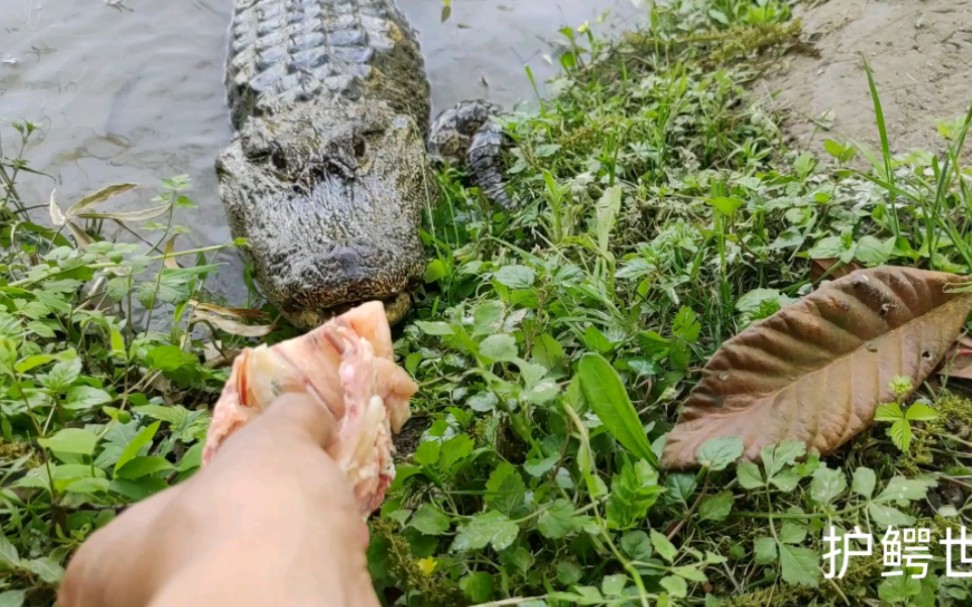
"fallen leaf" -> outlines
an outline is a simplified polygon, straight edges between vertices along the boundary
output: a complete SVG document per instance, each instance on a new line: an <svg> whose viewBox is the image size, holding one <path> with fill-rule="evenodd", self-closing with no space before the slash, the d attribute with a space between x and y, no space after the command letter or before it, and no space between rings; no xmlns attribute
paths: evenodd
<svg viewBox="0 0 972 607"><path fill-rule="evenodd" d="M80 212L75 217L89 219L108 219L120 222L129 222L144 221L155 218L164 214L170 210L171 205L164 204L148 208L134 211L122 212L107 212L103 213L93 212Z"/></svg>
<svg viewBox="0 0 972 607"><path fill-rule="evenodd" d="M94 243L94 239L81 228L74 223L70 221L66 223L69 230L75 239L78 245L81 249L85 249Z"/></svg>
<svg viewBox="0 0 972 607"><path fill-rule="evenodd" d="M959 338L955 343L936 371L938 375L948 378L954 378L972 380L972 338L966 335Z"/></svg>
<svg viewBox="0 0 972 607"><path fill-rule="evenodd" d="M966 283L969 279L953 274L890 266L861 270L826 285L729 339L703 368L701 380L689 397L663 451L662 466L673 470L697 466L696 449L711 438L737 436L744 440L744 459L757 462L761 448L787 439L801 441L824 455L832 452L871 424L878 404L894 399L889 384L893 376L906 375L918 387L935 368L959 334L972 307L972 293L945 292L945 287Z"/></svg>
<svg viewBox="0 0 972 607"><path fill-rule="evenodd" d="M88 209L93 207L115 196L135 188L137 184L131 183L123 183L110 185L89 195L84 197L70 207L67 212L67 218L72 218L80 216Z"/></svg>
<svg viewBox="0 0 972 607"><path fill-rule="evenodd" d="M811 279L814 284L823 279L835 280L846 276L855 271L864 267L853 261L845 264L834 258L811 259Z"/></svg>
<svg viewBox="0 0 972 607"><path fill-rule="evenodd" d="M223 331L230 334L245 337L261 337L270 333L276 328L274 324L254 325L246 324L242 321L253 318L249 310L243 310L232 308L226 308L210 304L196 303L193 307L190 323L201 322L206 322L211 324Z"/></svg>
<svg viewBox="0 0 972 607"><path fill-rule="evenodd" d="M167 268L177 270L181 268L174 253L174 246L177 235L171 237L166 244L164 251L163 265Z"/></svg>
<svg viewBox="0 0 972 607"><path fill-rule="evenodd" d="M55 196L56 190L52 190L49 200L49 213L52 224L57 227L63 226L66 222L66 218L56 201Z"/></svg>
<svg viewBox="0 0 972 607"><path fill-rule="evenodd" d="M221 314L225 314L242 319L260 321L266 319L266 314L259 310L248 308L227 307L201 302L194 300L190 300L189 304L199 310L204 310Z"/></svg>

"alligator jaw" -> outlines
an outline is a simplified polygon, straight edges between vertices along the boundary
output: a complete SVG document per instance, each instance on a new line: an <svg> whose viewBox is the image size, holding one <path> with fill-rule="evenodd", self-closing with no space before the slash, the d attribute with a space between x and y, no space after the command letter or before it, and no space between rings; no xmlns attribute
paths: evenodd
<svg viewBox="0 0 972 607"><path fill-rule="evenodd" d="M356 301L329 308L322 311L304 310L289 318L294 325L304 329L314 329L329 320L365 303L367 301ZM380 300L383 304L388 322L393 326L399 324L411 310L413 306L411 297L407 289Z"/></svg>

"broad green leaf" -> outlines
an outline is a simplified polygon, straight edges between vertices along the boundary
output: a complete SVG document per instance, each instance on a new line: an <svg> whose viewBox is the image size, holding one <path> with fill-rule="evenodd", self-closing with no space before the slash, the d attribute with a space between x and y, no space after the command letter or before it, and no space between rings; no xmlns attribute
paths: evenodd
<svg viewBox="0 0 972 607"><path fill-rule="evenodd" d="M805 548L781 544L779 546L782 579L791 584L812 587L817 587L820 575L819 565L821 556L815 551Z"/></svg>
<svg viewBox="0 0 972 607"><path fill-rule="evenodd" d="M908 420L917 421L931 421L937 419L937 413L935 409L923 403L913 403L908 409L905 416Z"/></svg>
<svg viewBox="0 0 972 607"><path fill-rule="evenodd" d="M518 516L523 503L526 490L525 484L516 467L507 462L502 462L494 469L486 483L486 491L484 500L490 508L497 510L510 517Z"/></svg>
<svg viewBox="0 0 972 607"><path fill-rule="evenodd" d="M463 577L460 581L460 587L463 592L470 601L475 604L485 603L489 601L493 598L493 576L485 572L473 572Z"/></svg>
<svg viewBox="0 0 972 607"><path fill-rule="evenodd" d="M147 362L155 369L162 371L175 371L188 364L199 363L195 356L184 351L179 347L171 345L164 346L158 346L149 351L147 357Z"/></svg>
<svg viewBox="0 0 972 607"><path fill-rule="evenodd" d="M525 471L533 477L538 478L550 471L557 463L559 459L559 454L554 454L541 459L527 459L522 466Z"/></svg>
<svg viewBox="0 0 972 607"><path fill-rule="evenodd" d="M184 473L193 469L199 468L201 464L201 457L204 445L204 442L197 442L184 453L176 468L177 472Z"/></svg>
<svg viewBox="0 0 972 607"><path fill-rule="evenodd" d="M84 410L111 403L114 399L108 392L102 389L84 385L80 385L72 387L68 390L63 407L72 410Z"/></svg>
<svg viewBox="0 0 972 607"><path fill-rule="evenodd" d="M801 544L805 539L809 530L806 525L792 521L784 521L779 532L778 538L780 542L787 544Z"/></svg>
<svg viewBox="0 0 972 607"><path fill-rule="evenodd" d="M814 473L810 488L811 496L814 501L820 504L830 504L839 496L843 493L847 486L846 478L842 470L820 467Z"/></svg>
<svg viewBox="0 0 972 607"><path fill-rule="evenodd" d="M761 472L758 466L751 462L740 462L737 467L737 476L741 486L745 489L750 490L759 488L765 485Z"/></svg>
<svg viewBox="0 0 972 607"><path fill-rule="evenodd" d="M658 460L644 431L643 426L618 374L603 356L595 354L587 354L580 360L578 372L585 399L614 438L632 453L646 460L657 468Z"/></svg>
<svg viewBox="0 0 972 607"><path fill-rule="evenodd" d="M26 590L11 590L0 593L0 607L21 607L24 603L26 594Z"/></svg>
<svg viewBox="0 0 972 607"><path fill-rule="evenodd" d="M735 197L724 197L721 196L708 199L707 202L720 213L725 216L730 217L740 208L746 203L742 200Z"/></svg>
<svg viewBox="0 0 972 607"><path fill-rule="evenodd" d="M518 525L498 511L490 511L486 513L474 516L470 521L462 525L458 530L451 547L452 552L461 552L471 550L481 550L490 544L495 550L500 551L511 545L515 540L519 532Z"/></svg>
<svg viewBox="0 0 972 607"><path fill-rule="evenodd" d="M18 362L17 363L14 368L17 373L26 373L40 366L41 366L58 359L55 355L49 354L36 354L34 355L28 356Z"/></svg>
<svg viewBox="0 0 972 607"><path fill-rule="evenodd" d="M895 476L887 484L884 490L877 496L876 501L915 501L924 499L930 485L934 485L936 483L917 479L910 479L900 476Z"/></svg>
<svg viewBox="0 0 972 607"><path fill-rule="evenodd" d="M161 421L157 421L139 431L132 440L122 451L114 467L114 474L117 475L119 470L126 464L138 456L142 448L150 444L161 425Z"/></svg>
<svg viewBox="0 0 972 607"><path fill-rule="evenodd" d="M178 426L186 421L189 415L189 411L181 406L150 405L133 406L133 411L141 415L166 422L174 426Z"/></svg>
<svg viewBox="0 0 972 607"><path fill-rule="evenodd" d="M601 585L602 594L606 597L617 597L622 595L630 579L627 575L622 574L606 575L602 580Z"/></svg>
<svg viewBox="0 0 972 607"><path fill-rule="evenodd" d="M544 537L551 539L560 539L573 532L576 528L576 523L574 519L574 508L572 503L565 499L557 499L550 507L545 507L537 522L537 528Z"/></svg>
<svg viewBox="0 0 972 607"><path fill-rule="evenodd" d="M126 354L126 347L124 339L121 333L115 329L111 329L110 336L110 345L112 354L123 356Z"/></svg>
<svg viewBox="0 0 972 607"><path fill-rule="evenodd" d="M867 508L871 519L875 524L883 528L890 526L900 527L912 525L915 521L914 517L903 512L893 507L878 503L869 503Z"/></svg>
<svg viewBox="0 0 972 607"><path fill-rule="evenodd" d="M667 537L655 530L651 530L650 533L651 542L654 549L657 554L670 563L672 563L678 552L677 548L667 539Z"/></svg>
<svg viewBox="0 0 972 607"><path fill-rule="evenodd" d="M467 434L460 434L453 437L441 444L441 449L439 453L439 468L444 472L451 472L458 464L472 453L474 446L473 440Z"/></svg>
<svg viewBox="0 0 972 607"><path fill-rule="evenodd" d="M611 478L611 490L606 509L608 526L613 529L628 529L642 524L650 508L664 492L665 488L658 485L658 474L646 460L637 460L633 465L626 461L621 470Z"/></svg>
<svg viewBox="0 0 972 607"><path fill-rule="evenodd" d="M521 545L513 545L502 552L500 556L500 561L506 571L522 575L526 575L530 571L534 564L534 556L528 549Z"/></svg>
<svg viewBox="0 0 972 607"><path fill-rule="evenodd" d="M777 444L764 447L761 451L762 462L768 477L772 478L785 468L794 465L797 459L803 456L806 452L806 444L805 442L786 439Z"/></svg>
<svg viewBox="0 0 972 607"><path fill-rule="evenodd" d="M437 321L415 321L415 325L426 335L439 336L452 335L454 331L453 327L448 323Z"/></svg>
<svg viewBox="0 0 972 607"><path fill-rule="evenodd" d="M480 344L480 354L490 360L499 362L512 361L516 359L518 355L516 341L513 336L506 334L496 334L485 338Z"/></svg>
<svg viewBox="0 0 972 607"><path fill-rule="evenodd" d="M82 362L78 357L72 359L59 361L42 380L43 384L53 391L61 391L66 389L76 381L80 375L82 367Z"/></svg>
<svg viewBox="0 0 972 607"><path fill-rule="evenodd" d="M503 285L513 289L523 289L531 287L534 283L536 279L536 273L532 268L520 265L510 265L501 267L493 274L493 278L498 282Z"/></svg>
<svg viewBox="0 0 972 607"><path fill-rule="evenodd" d="M870 498L873 494L876 483L876 474L872 469L864 467L859 467L855 469L852 482L852 491L857 494L866 498Z"/></svg>
<svg viewBox="0 0 972 607"><path fill-rule="evenodd" d="M156 456L136 456L129 461L117 470L115 474L116 478L121 478L133 480L155 473L174 470L174 466L164 458Z"/></svg>
<svg viewBox="0 0 972 607"><path fill-rule="evenodd" d="M731 491L726 490L713 495L706 496L699 504L699 516L700 520L721 521L725 520L731 511L734 499L733 495Z"/></svg>
<svg viewBox="0 0 972 607"><path fill-rule="evenodd" d="M620 545L623 552L633 560L646 561L651 558L653 552L651 542L648 534L641 530L626 531L622 536Z"/></svg>
<svg viewBox="0 0 972 607"><path fill-rule="evenodd" d="M871 235L865 235L859 239L855 248L855 259L868 266L877 266L887 263L894 249L895 238L891 237L884 240L880 240Z"/></svg>
<svg viewBox="0 0 972 607"><path fill-rule="evenodd" d="M494 334L501 328L505 309L501 301L493 299L477 305L473 312L473 330L472 335L476 337Z"/></svg>
<svg viewBox="0 0 972 607"><path fill-rule="evenodd" d="M777 558L777 543L772 537L758 537L754 542L754 559L757 564L767 564L776 562Z"/></svg>
<svg viewBox="0 0 972 607"><path fill-rule="evenodd" d="M775 474L770 480L770 484L776 487L780 490L787 493L792 492L797 486L801 479L800 475L793 469L786 469Z"/></svg>
<svg viewBox="0 0 972 607"><path fill-rule="evenodd" d="M140 501L169 487L164 479L147 476L134 480L116 478L112 481L109 487L110 491L126 498L132 502Z"/></svg>
<svg viewBox="0 0 972 607"><path fill-rule="evenodd" d="M63 577L64 571L63 567L48 556L39 558L21 562L21 567L28 570L37 575L40 579L49 584L57 585Z"/></svg>
<svg viewBox="0 0 972 607"><path fill-rule="evenodd" d="M0 564L6 565L12 568L17 567L20 561L17 549L9 540L5 535L0 535Z"/></svg>
<svg viewBox="0 0 972 607"><path fill-rule="evenodd" d="M700 583L704 583L708 581L707 576L699 569L699 565L693 565L688 565L673 567L672 570L675 574L689 581Z"/></svg>
<svg viewBox="0 0 972 607"><path fill-rule="evenodd" d="M450 524L450 518L433 505L427 503L421 505L415 513L410 521L409 525L425 535L441 535L448 531Z"/></svg>
<svg viewBox="0 0 972 607"><path fill-rule="evenodd" d="M687 597L688 591L687 583L684 578L677 576L665 576L659 580L659 584L668 592L670 596L677 598Z"/></svg>
<svg viewBox="0 0 972 607"><path fill-rule="evenodd" d="M921 593L922 584L920 579L916 579L911 576L892 576L884 579L878 586L878 597L883 601L890 604L897 604L916 605L908 601Z"/></svg>
<svg viewBox="0 0 972 607"><path fill-rule="evenodd" d="M88 495L98 495L109 491L110 481L106 478L100 478L92 477L90 478L81 478L67 483L64 487L64 491Z"/></svg>
<svg viewBox="0 0 972 607"><path fill-rule="evenodd" d="M913 435L909 422L905 419L900 419L893 422L886 432L893 442L901 451L908 451Z"/></svg>
<svg viewBox="0 0 972 607"><path fill-rule="evenodd" d="M725 469L742 455L744 449L742 439L738 437L718 437L707 441L700 446L696 453L697 460L701 466L706 467L713 471L720 471Z"/></svg>
<svg viewBox="0 0 972 607"><path fill-rule="evenodd" d="M435 440L430 440L420 443L414 454L415 461L422 466L431 466L439 461L442 443Z"/></svg>
<svg viewBox="0 0 972 607"><path fill-rule="evenodd" d="M90 431L76 428L66 428L59 431L50 437L38 439L39 444L55 452L67 454L74 454L88 456L93 454L98 440L97 436Z"/></svg>

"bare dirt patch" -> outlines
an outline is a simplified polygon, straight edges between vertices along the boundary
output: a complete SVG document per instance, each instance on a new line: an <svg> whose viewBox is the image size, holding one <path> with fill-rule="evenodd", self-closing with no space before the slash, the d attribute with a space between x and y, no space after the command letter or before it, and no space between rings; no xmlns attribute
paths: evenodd
<svg viewBox="0 0 972 607"><path fill-rule="evenodd" d="M873 69L883 107L893 154L919 149L939 152L947 143L937 128L941 120L954 120L966 113L972 100L972 2L961 0L828 0L806 3L796 13L803 20L804 36L820 53L819 58L796 54L772 69L760 83L761 90L774 97L769 105L784 112L786 131L797 147L823 153L822 143L826 138L864 143L878 150L879 137L862 55Z"/></svg>

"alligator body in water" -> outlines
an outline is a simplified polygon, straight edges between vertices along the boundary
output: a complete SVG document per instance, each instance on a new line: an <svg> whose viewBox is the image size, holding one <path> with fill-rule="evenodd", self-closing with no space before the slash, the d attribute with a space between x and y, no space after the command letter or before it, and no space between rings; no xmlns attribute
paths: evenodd
<svg viewBox="0 0 972 607"><path fill-rule="evenodd" d="M228 102L236 136L216 161L220 193L233 236L248 240L244 251L268 300L297 326L312 327L341 310L366 300L383 299L391 322L399 320L410 307L410 288L420 280L426 261L419 235L423 211L438 195L430 158L467 162L474 182L497 203L507 203L497 163L502 133L489 117L499 109L489 104L467 101L441 114L430 130L430 89L416 36L393 0L238 0L231 31L227 74Z"/></svg>

